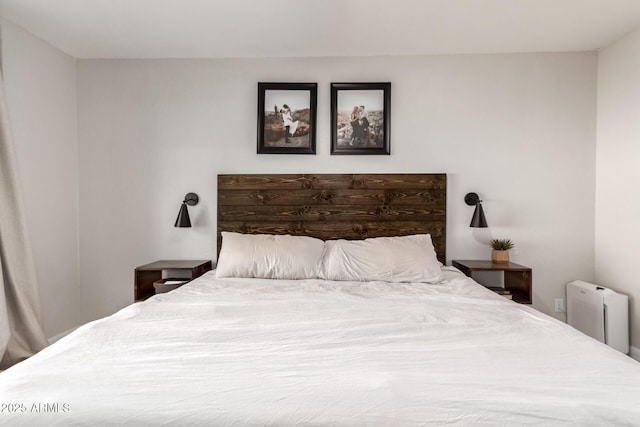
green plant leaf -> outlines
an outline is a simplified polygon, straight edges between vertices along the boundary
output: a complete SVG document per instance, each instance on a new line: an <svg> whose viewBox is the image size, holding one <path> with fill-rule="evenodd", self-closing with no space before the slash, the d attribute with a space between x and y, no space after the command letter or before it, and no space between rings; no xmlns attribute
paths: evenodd
<svg viewBox="0 0 640 427"><path fill-rule="evenodd" d="M495 250L508 250L512 249L515 245L516 244L509 239L493 239L491 242L491 247Z"/></svg>

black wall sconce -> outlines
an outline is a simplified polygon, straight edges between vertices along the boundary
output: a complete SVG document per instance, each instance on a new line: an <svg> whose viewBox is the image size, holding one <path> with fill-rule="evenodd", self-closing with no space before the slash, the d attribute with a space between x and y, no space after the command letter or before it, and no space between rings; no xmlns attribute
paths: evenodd
<svg viewBox="0 0 640 427"><path fill-rule="evenodd" d="M194 206L198 204L199 198L197 194L193 193L187 193L184 199L180 208L178 216L174 225L174 227L191 227L191 223L187 207L187 205Z"/></svg>
<svg viewBox="0 0 640 427"><path fill-rule="evenodd" d="M488 227L488 226L482 206L482 201L479 197L477 193L471 192L466 194L464 199L466 204L472 206L476 206L471 220L470 227L475 227L484 228Z"/></svg>

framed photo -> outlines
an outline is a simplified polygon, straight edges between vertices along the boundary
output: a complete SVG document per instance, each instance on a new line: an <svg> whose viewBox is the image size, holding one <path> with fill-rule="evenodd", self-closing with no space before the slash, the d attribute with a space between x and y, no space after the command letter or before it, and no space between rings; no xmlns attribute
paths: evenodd
<svg viewBox="0 0 640 427"><path fill-rule="evenodd" d="M331 154L375 154L390 155L390 107L391 83L331 83Z"/></svg>
<svg viewBox="0 0 640 427"><path fill-rule="evenodd" d="M315 139L316 127L317 83L270 83L258 82L258 129L257 154L316 154L316 143Z"/></svg>

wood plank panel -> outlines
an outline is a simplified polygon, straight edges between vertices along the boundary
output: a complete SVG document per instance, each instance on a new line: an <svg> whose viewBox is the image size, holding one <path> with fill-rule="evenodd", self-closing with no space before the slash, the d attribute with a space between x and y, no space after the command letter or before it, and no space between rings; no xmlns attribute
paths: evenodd
<svg viewBox="0 0 640 427"><path fill-rule="evenodd" d="M230 231L257 234L284 234L313 236L326 240L339 238L356 239L430 233L440 261L444 263L446 254L446 174L291 174L255 175L218 175L218 252L221 245L221 231Z"/></svg>
<svg viewBox="0 0 640 427"><path fill-rule="evenodd" d="M252 234L280 234L305 235L325 239L360 239L368 237L384 237L425 233L427 227L434 238L444 236L446 228L442 226L440 221L393 221L393 227L389 227L383 222L361 222L339 221L331 222L309 221L223 221L223 231L229 231Z"/></svg>
<svg viewBox="0 0 640 427"><path fill-rule="evenodd" d="M440 189L404 189L400 190L388 189L352 189L330 190L298 189L294 191L288 190L251 190L219 189L218 200L219 206L255 206L260 204L265 205L346 205L353 204L363 206L368 205L424 205L432 207L441 206L446 198L446 193Z"/></svg>
<svg viewBox="0 0 640 427"><path fill-rule="evenodd" d="M413 206L393 207L386 205L353 207L353 205L333 206L319 206L305 205L298 206L218 206L219 217L222 221L231 220L270 221L276 220L293 221L387 221L391 220L398 221L428 221L437 218L444 219L446 213L443 209L431 208L417 208Z"/></svg>
<svg viewBox="0 0 640 427"><path fill-rule="evenodd" d="M441 174L252 174L248 175L218 175L218 189L275 189L284 190L313 189L401 189L405 188L446 189L446 174ZM444 176L444 181L440 178Z"/></svg>

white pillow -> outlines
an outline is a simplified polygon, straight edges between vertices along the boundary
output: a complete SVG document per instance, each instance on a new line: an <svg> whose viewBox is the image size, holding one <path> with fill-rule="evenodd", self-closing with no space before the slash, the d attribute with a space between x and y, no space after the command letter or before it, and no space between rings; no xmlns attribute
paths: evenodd
<svg viewBox="0 0 640 427"><path fill-rule="evenodd" d="M222 232L222 245L216 269L216 277L232 277L282 279L307 279L316 278L324 247L324 241L311 237L283 235L257 235L228 232Z"/></svg>
<svg viewBox="0 0 640 427"><path fill-rule="evenodd" d="M343 240L325 241L325 252L319 274L320 278L330 280L361 281L414 282L436 282L442 278L441 264L438 260L429 234L423 234L399 237L384 237L353 241Z"/></svg>

